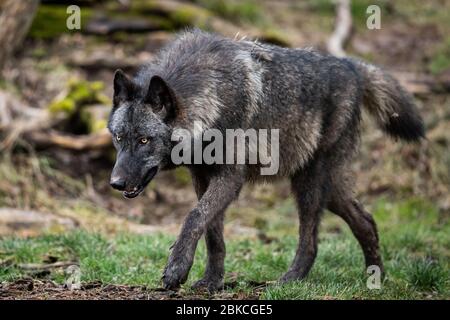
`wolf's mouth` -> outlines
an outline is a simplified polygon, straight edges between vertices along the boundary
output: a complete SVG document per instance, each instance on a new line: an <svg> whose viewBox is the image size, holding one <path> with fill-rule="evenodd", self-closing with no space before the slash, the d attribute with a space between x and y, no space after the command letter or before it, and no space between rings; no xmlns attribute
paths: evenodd
<svg viewBox="0 0 450 320"><path fill-rule="evenodd" d="M158 167L156 166L149 169L149 170L144 177L143 182L142 184L136 187L135 187L130 191L123 191L123 193L124 197L129 198L129 199L137 197L146 187L151 181L158 171Z"/></svg>

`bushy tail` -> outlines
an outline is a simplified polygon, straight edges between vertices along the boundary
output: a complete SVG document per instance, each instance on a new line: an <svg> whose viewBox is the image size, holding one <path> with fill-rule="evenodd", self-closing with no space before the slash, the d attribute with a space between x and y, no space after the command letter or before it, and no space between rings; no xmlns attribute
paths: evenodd
<svg viewBox="0 0 450 320"><path fill-rule="evenodd" d="M399 138L409 142L417 141L425 136L424 124L415 104L412 96L391 76L378 67L363 62L355 59L350 59L364 78L364 90L363 101L370 114L374 116L378 124L383 131L395 138Z"/></svg>

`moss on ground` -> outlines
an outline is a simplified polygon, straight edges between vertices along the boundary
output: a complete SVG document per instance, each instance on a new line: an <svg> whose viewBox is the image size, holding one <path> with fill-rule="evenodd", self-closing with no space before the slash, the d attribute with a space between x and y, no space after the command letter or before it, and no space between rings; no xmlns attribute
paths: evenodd
<svg viewBox="0 0 450 320"><path fill-rule="evenodd" d="M82 105L99 103L104 104L109 104L111 103L109 98L103 94L104 84L100 81L96 81L92 82L78 79L71 79L67 85L67 93L62 97L56 98L48 107L51 113L57 113L62 112L71 115L78 111Z"/></svg>
<svg viewBox="0 0 450 320"><path fill-rule="evenodd" d="M65 33L79 32L79 30L68 30L66 23L67 19L70 15L67 12L67 5L49 5L41 4L39 7L29 32L28 36L35 39L52 39ZM92 15L92 8L82 7L80 11L81 29Z"/></svg>

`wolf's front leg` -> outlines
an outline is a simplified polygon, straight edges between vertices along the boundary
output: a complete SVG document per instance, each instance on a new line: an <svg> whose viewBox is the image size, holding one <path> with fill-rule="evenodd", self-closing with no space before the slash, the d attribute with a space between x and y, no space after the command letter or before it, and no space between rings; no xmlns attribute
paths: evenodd
<svg viewBox="0 0 450 320"><path fill-rule="evenodd" d="M223 170L214 176L210 178L210 182L206 191L199 201L196 207L189 213L184 222L180 235L172 247L172 250L162 278L164 287L168 289L176 289L187 280L188 274L193 262L198 241L205 230L207 225L220 213L226 209L231 202L237 198L244 181L244 176L241 171L229 168Z"/></svg>
<svg viewBox="0 0 450 320"><path fill-rule="evenodd" d="M223 228L224 212L220 212L212 222L207 226L205 234L205 239L207 251L207 262L204 274L204 276L193 284L192 288L196 290L206 290L211 293L221 289L223 287L224 269L224 262L226 251L223 235Z"/></svg>

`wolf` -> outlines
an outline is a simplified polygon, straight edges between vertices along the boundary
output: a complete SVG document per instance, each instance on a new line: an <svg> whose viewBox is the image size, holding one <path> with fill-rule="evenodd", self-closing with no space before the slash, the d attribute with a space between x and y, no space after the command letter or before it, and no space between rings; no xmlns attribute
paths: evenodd
<svg viewBox="0 0 450 320"><path fill-rule="evenodd" d="M179 235L172 247L162 278L163 286L168 289L177 289L186 281L193 262L198 241L204 234L207 250L207 261L204 276L194 284L194 288L215 291L223 287L225 250L223 231L225 210L238 196L244 184L286 178L290 179L292 191L298 207L299 225L299 241L294 259L289 269L280 279L282 283L305 278L313 265L318 249L318 229L321 215L325 208L339 216L347 223L361 246L367 266L375 265L383 269L375 220L353 196L353 177L350 165L358 148L361 114L363 105L386 135L409 142L416 142L425 137L423 121L411 96L388 74L380 68L354 58L339 58L308 49L292 49L240 39L232 39L194 29L179 33L175 40L162 49L153 61L141 67L134 77L130 77L120 70L115 71L113 105L108 124L117 153L117 160L112 171L110 185L129 199L138 196L158 172L176 167L171 158L171 151L180 141L171 136L179 127L193 133L193 140L200 136L203 129L214 128L223 132L227 129L279 129L279 170L271 176L260 175L261 164L187 164L199 202L186 216ZM199 121L203 124L201 131L193 124Z"/></svg>

